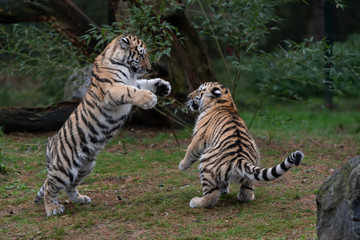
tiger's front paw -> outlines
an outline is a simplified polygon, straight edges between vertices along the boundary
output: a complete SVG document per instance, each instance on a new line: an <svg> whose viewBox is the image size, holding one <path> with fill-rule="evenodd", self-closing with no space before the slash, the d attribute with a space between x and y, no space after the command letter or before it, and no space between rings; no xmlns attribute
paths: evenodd
<svg viewBox="0 0 360 240"><path fill-rule="evenodd" d="M179 164L179 168L182 172L183 171L190 167L190 165L185 162L187 161L183 160L182 161L181 160Z"/></svg>
<svg viewBox="0 0 360 240"><path fill-rule="evenodd" d="M160 78L155 79L153 79L158 81L155 84L156 91L155 92L156 95L162 97L169 95L171 91L171 87L170 83Z"/></svg>
<svg viewBox="0 0 360 240"><path fill-rule="evenodd" d="M45 205L45 209L47 214L47 216L55 215L63 213L65 209L65 207L61 204L55 203L57 204Z"/></svg>
<svg viewBox="0 0 360 240"><path fill-rule="evenodd" d="M157 96L152 93L148 90L139 90L137 93L135 98L134 99L134 104L145 110L153 108L156 105L157 101Z"/></svg>
<svg viewBox="0 0 360 240"><path fill-rule="evenodd" d="M79 194L74 201L75 203L86 204L91 202L91 198L85 195L83 195Z"/></svg>
<svg viewBox="0 0 360 240"><path fill-rule="evenodd" d="M201 206L202 200L202 198L196 197L194 197L194 199L193 197L189 203L190 207L192 208L203 207Z"/></svg>

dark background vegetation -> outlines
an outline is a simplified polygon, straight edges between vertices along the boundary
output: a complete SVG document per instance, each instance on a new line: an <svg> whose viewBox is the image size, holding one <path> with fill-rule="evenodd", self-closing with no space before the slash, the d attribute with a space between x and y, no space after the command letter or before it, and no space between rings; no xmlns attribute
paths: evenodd
<svg viewBox="0 0 360 240"><path fill-rule="evenodd" d="M359 96L359 25L360 2L356 1L341 1L341 7L335 5L339 2L313 0L315 1L285 1L270 5L271 13L260 9L254 9L259 14L271 15L262 26L256 28L267 27L262 29L261 36L251 42L256 44L253 50L245 53L240 49L238 61L240 75L236 80L237 68L229 66L231 73L227 74L212 35L206 34L206 23L198 18L203 15L197 1L184 2L187 16L197 28L201 41L210 57L216 79L232 87L235 95L239 96L238 101L245 101L249 99L256 98L251 104L259 105L259 100L273 98L287 102L325 96L326 92L331 91L331 95L354 98ZM2 24L3 34L0 40L3 48L1 52L0 107L42 106L61 101L65 82L72 73L93 60L77 53L77 47L71 44L64 35L59 35L51 29L53 26L40 22L26 22L15 24ZM115 21L114 14L109 6L110 1L97 1L90 4L84 0L73 1L97 26L110 25ZM174 84L174 96L184 96L196 86L191 86L184 77L169 76L177 79L168 79ZM230 37L220 33L216 38L220 39L220 49L226 58L233 51ZM324 44L314 45L318 41L331 45L334 57L324 62L325 51ZM214 6L205 1L201 1L209 18L215 15L211 10ZM332 69L327 74L326 66L331 63ZM183 65L185 62L177 61L171 65ZM261 1L266 8L269 1ZM199 84L208 80L201 78ZM328 83L329 73L332 84ZM151 1L142 4L151 5ZM244 17L255 16L249 14ZM328 106L333 107L331 101ZM89 31L88 36L93 37Z"/></svg>

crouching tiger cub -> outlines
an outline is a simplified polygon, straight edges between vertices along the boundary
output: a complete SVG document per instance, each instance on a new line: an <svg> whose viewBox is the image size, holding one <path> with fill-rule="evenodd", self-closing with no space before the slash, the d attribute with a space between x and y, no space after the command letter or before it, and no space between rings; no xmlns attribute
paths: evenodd
<svg viewBox="0 0 360 240"><path fill-rule="evenodd" d="M122 35L113 40L95 60L92 72L92 81L84 98L67 120L57 134L50 138L46 151L47 167L48 171L47 178L36 197L37 204L44 196L45 209L48 216L64 212L64 206L58 203L59 192L64 189L72 202L81 203L88 203L92 200L88 196L79 194L76 186L90 173L94 166L97 154L111 138L115 136L124 123L133 105L146 109L153 108L157 102L157 96L165 96L170 93L171 87L169 83L159 78L147 80L143 79L137 80L137 77L142 75L151 69L146 46L138 37L127 35Z"/></svg>
<svg viewBox="0 0 360 240"><path fill-rule="evenodd" d="M216 82L209 82L203 84L196 90L189 94L186 105L192 111L198 111L199 115L197 119L193 134L193 138L187 149L186 155L179 165L180 171L189 168L197 159L201 159L199 168L200 172L201 183L203 190L203 198L195 197L190 202L191 208L200 207L211 207L215 205L220 197L221 193L228 192L229 182L241 183L240 191L237 198L241 201L249 201L254 199L254 181L269 181L278 178L294 165L298 166L303 158L303 154L300 150L293 153L282 163L270 168L265 168L259 167L260 156L254 140L248 131L243 120L239 117L238 112L228 88Z"/></svg>

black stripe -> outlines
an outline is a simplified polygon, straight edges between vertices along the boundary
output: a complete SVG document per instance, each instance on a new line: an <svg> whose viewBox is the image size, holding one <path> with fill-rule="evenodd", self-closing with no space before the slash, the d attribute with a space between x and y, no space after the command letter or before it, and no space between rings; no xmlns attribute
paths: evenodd
<svg viewBox="0 0 360 240"><path fill-rule="evenodd" d="M131 56L130 54L130 59L133 59L134 55L135 57L136 52L134 51L132 51L130 52Z"/></svg>
<svg viewBox="0 0 360 240"><path fill-rule="evenodd" d="M75 112L75 126L81 141L86 144L87 142L85 135L85 134L81 128L80 129L79 123L80 125L78 113L78 108Z"/></svg>
<svg viewBox="0 0 360 240"><path fill-rule="evenodd" d="M85 118L83 114L80 114L82 119L85 124L93 134L97 135L99 134L95 129L93 125L86 119Z"/></svg>
<svg viewBox="0 0 360 240"><path fill-rule="evenodd" d="M113 71L117 71L121 73L127 80L128 78L128 77L123 71L119 69L111 68L102 67L102 69L111 70L113 70L111 71L107 71L118 76L119 79L123 79L115 72L113 72ZM125 82L118 80L117 81L117 82L121 82L125 83Z"/></svg>
<svg viewBox="0 0 360 240"><path fill-rule="evenodd" d="M66 183L60 178L56 176L51 176L56 179L57 182L65 186L66 186ZM53 187L55 187L54 185Z"/></svg>
<svg viewBox="0 0 360 240"><path fill-rule="evenodd" d="M122 66L126 67L130 72L130 66L127 65L123 63L117 61L113 59L110 59L110 62L113 64Z"/></svg>
<svg viewBox="0 0 360 240"><path fill-rule="evenodd" d="M110 123L110 124L114 124L119 122L123 120L128 116L126 115L121 116L119 119L107 118L106 117L106 121Z"/></svg>
<svg viewBox="0 0 360 240"><path fill-rule="evenodd" d="M104 142L104 139L100 138L99 138L96 136L89 134L90 141L95 144L96 143Z"/></svg>
<svg viewBox="0 0 360 240"><path fill-rule="evenodd" d="M109 127L100 122L96 116L90 111L88 111L88 112L90 116L96 123L100 128L104 129L108 129ZM104 115L101 111L100 112Z"/></svg>
<svg viewBox="0 0 360 240"><path fill-rule="evenodd" d="M84 153L88 153L89 154L90 153L90 149L86 146L84 146L83 145L82 150Z"/></svg>
<svg viewBox="0 0 360 240"><path fill-rule="evenodd" d="M282 176L276 172L276 167L273 167L271 171L271 174L276 178L280 176Z"/></svg>
<svg viewBox="0 0 360 240"><path fill-rule="evenodd" d="M72 167L71 162L66 152L66 150L64 144L64 140L63 142L61 138L60 141L60 147L63 159L66 161L70 169Z"/></svg>
<svg viewBox="0 0 360 240"><path fill-rule="evenodd" d="M287 158L287 162L288 160L292 165L294 162L294 158L293 154L291 155Z"/></svg>
<svg viewBox="0 0 360 240"><path fill-rule="evenodd" d="M217 103L222 104L228 102L227 100L218 100Z"/></svg>
<svg viewBox="0 0 360 240"><path fill-rule="evenodd" d="M214 188L209 189L211 190L206 191L206 193L204 193L204 197L205 196L212 193L213 192L217 190L219 190L219 188L218 187L214 187Z"/></svg>
<svg viewBox="0 0 360 240"><path fill-rule="evenodd" d="M95 109L95 106L91 103L90 102L87 98L84 98L85 103L93 109Z"/></svg>
<svg viewBox="0 0 360 240"><path fill-rule="evenodd" d="M200 173L211 173L212 171L206 168L202 168L200 171Z"/></svg>
<svg viewBox="0 0 360 240"><path fill-rule="evenodd" d="M228 175L229 173L232 169L232 165L231 162L227 168L225 176L225 181L228 181Z"/></svg>
<svg viewBox="0 0 360 240"><path fill-rule="evenodd" d="M56 190L58 191L62 189L62 187L57 187L57 183L59 182L55 182L53 179L49 179L48 177L48 186L50 186ZM48 190L47 192L49 192Z"/></svg>
<svg viewBox="0 0 360 240"><path fill-rule="evenodd" d="M260 176L259 168L253 167L252 171L250 170L252 173L253 171L253 174L256 180L260 181L259 174Z"/></svg>
<svg viewBox="0 0 360 240"><path fill-rule="evenodd" d="M74 148L75 150L77 146L77 142L73 133L74 132L73 123L71 118L68 119L69 125L68 123L71 135L71 139L73 143ZM77 158L79 157L77 151L75 151L76 156Z"/></svg>
<svg viewBox="0 0 360 240"><path fill-rule="evenodd" d="M286 167L285 162L282 162L280 166L281 166L281 167L284 171L288 171L290 169Z"/></svg>
<svg viewBox="0 0 360 240"><path fill-rule="evenodd" d="M103 101L99 98L100 97L95 94L97 93L95 93L90 89L87 90L89 91L87 91L91 97L95 99L99 102Z"/></svg>
<svg viewBox="0 0 360 240"><path fill-rule="evenodd" d="M73 165L77 166L78 168L78 164L76 162L74 165L74 155L72 145L70 142L69 137L68 139L67 129L69 129L69 122L68 120L66 126L64 123L64 136L65 142L67 145L67 146L70 150L72 154L72 158L73 162L72 160Z"/></svg>
<svg viewBox="0 0 360 240"><path fill-rule="evenodd" d="M267 177L267 173L268 169L263 169L262 176L265 181L268 181L271 180Z"/></svg>
<svg viewBox="0 0 360 240"><path fill-rule="evenodd" d="M113 84L114 83L109 80L105 78L101 78L97 75L94 73L93 74L94 78L99 81L102 82L106 83L110 83L112 86Z"/></svg>

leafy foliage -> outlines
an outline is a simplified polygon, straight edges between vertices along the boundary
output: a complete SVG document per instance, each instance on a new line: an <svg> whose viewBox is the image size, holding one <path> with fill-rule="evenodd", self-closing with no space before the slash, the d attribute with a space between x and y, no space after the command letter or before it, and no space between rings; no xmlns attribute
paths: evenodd
<svg viewBox="0 0 360 240"><path fill-rule="evenodd" d="M324 56L324 52L329 50L320 42L314 42L310 39L300 43L296 43L292 41L285 41L285 47L279 47L279 49L270 54L266 53L258 56L247 59L249 65L248 69L251 69L253 75L255 76L258 88L267 96L285 101L299 101L303 100L304 96L308 94L304 89L314 86L319 89L325 89L331 82L326 78L324 68L330 59Z"/></svg>
<svg viewBox="0 0 360 240"><path fill-rule="evenodd" d="M344 43L335 43L333 47L329 48L324 42L313 42L312 39L305 39L304 42L298 43L291 41L284 41L284 47L279 46L279 48L271 53L266 53L251 57L246 58L246 75L249 75L256 79L257 86L253 91L260 89L264 95L284 101L301 101L308 97L315 96L326 90L331 92L336 95L358 96L360 92L360 80L359 76L360 72L359 64L360 59L356 53L360 47L358 43L360 39L360 35L353 35ZM333 54L325 54L332 50Z"/></svg>
<svg viewBox="0 0 360 240"><path fill-rule="evenodd" d="M249 90L257 93L258 107L255 111L254 118L264 102L269 98L279 99L283 101L300 101L309 96L327 91L342 95L345 86L353 86L358 85L359 70L354 53L345 52L343 48L341 53L335 52L334 55L329 54L332 48L326 44L326 38L319 42L315 42L311 39L306 39L300 43L289 41L283 41L276 50L270 53L262 51L262 42L266 40L266 36L276 29L276 25L280 20L275 14L275 8L280 5L291 1L281 1L259 0L254 1L242 0L232 0L228 1L220 0L207 2L207 7L203 6L203 1L189 1L198 5L203 15L198 18L197 26L201 34L208 36L215 42L217 50L224 64L227 74L227 80L220 81L231 84L234 97L240 92L244 92L244 86L249 86ZM344 8L342 1L334 1L338 7ZM241 90L236 90L239 85L243 86Z"/></svg>
<svg viewBox="0 0 360 240"><path fill-rule="evenodd" d="M45 105L62 99L62 92L58 90L63 88L65 80L75 70L81 68L82 63L86 61L86 58L78 52L74 46L60 34L53 30L50 25L46 24L39 25L31 24L15 24L10 28L3 26L0 27L0 52L2 60L0 64L0 71L3 76L18 76L20 87L25 86L28 93L27 97L31 96L36 98L35 94L30 94L36 92L41 92L47 96L44 100L40 97L39 101L44 101ZM6 95L7 88L1 90L2 94ZM30 105L36 101L30 100Z"/></svg>
<svg viewBox="0 0 360 240"><path fill-rule="evenodd" d="M338 87L342 92L348 96L352 96L357 97L360 95L360 59L359 55L360 43L360 34L355 34L350 36L349 36L348 40L342 43L335 42L333 46L333 55L331 64L332 68L329 72L330 78L336 83Z"/></svg>
<svg viewBox="0 0 360 240"><path fill-rule="evenodd" d="M279 20L275 13L274 8L283 1L260 0L262 1L234 0L229 1L219 0L209 2L207 10L200 1L192 1L198 3L202 11L203 15L198 17L200 24L197 26L201 34L209 35L216 43L217 49L223 61L227 71L227 76L231 81L234 94L241 77L242 70L247 67L244 64L243 58L251 55L257 52L259 47L267 34L275 28L269 27L269 23L275 23ZM224 56L223 50L225 47L229 50L226 56Z"/></svg>
<svg viewBox="0 0 360 240"><path fill-rule="evenodd" d="M156 62L164 55L170 56L171 47L173 38L173 34L179 37L181 36L177 29L169 23L161 19L162 12L156 13L153 5L143 4L142 0L137 1L141 7L135 5L128 9L131 17L121 22L115 22L111 25L103 25L100 31L94 26L89 30L87 34L83 36L83 39L89 42L91 38L95 38L98 42L96 51L94 51L94 56L98 55L112 39L123 34L131 34L140 37L146 44L150 52L150 58L152 62ZM166 11L163 7L161 11Z"/></svg>

